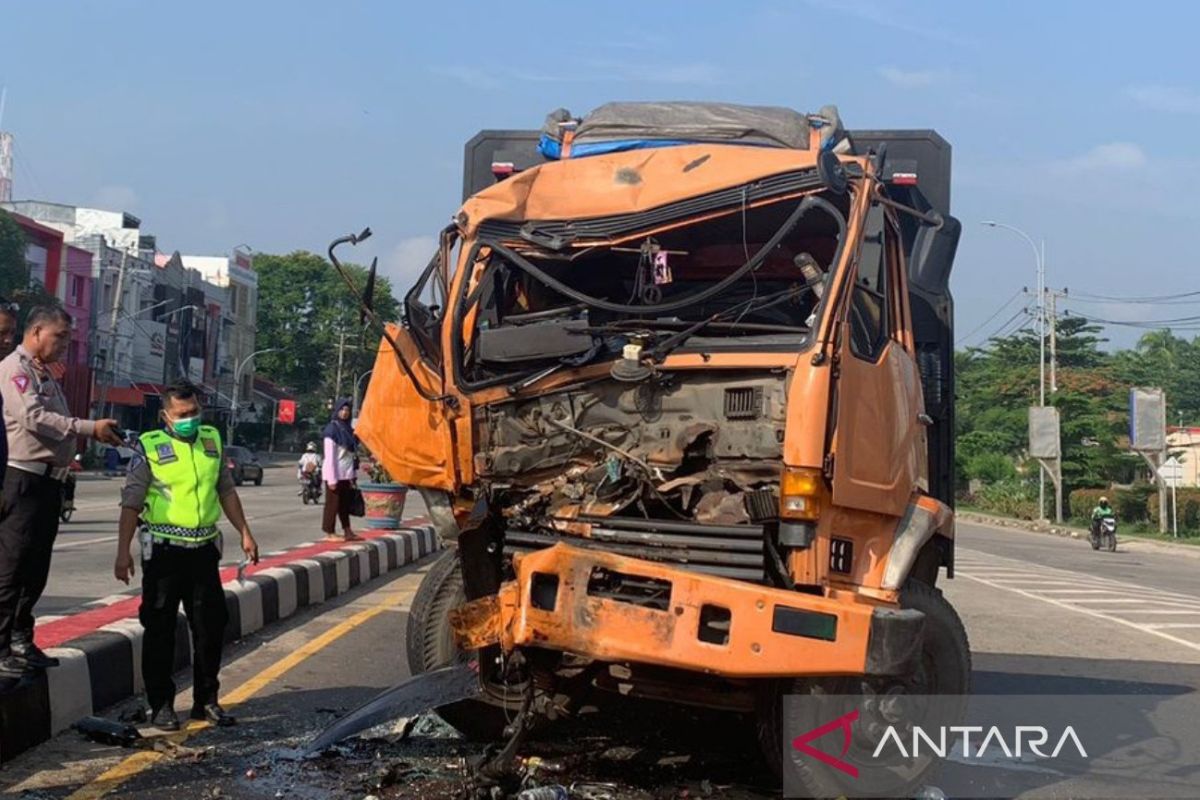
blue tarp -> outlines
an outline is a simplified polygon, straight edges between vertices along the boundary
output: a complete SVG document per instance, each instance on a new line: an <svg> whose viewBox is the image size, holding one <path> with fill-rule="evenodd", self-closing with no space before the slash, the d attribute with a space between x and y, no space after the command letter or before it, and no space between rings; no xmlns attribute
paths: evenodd
<svg viewBox="0 0 1200 800"><path fill-rule="evenodd" d="M821 130L821 148L832 148L844 135L836 107L826 105L818 115L805 115L791 109L714 103L678 102L642 102L638 103L609 103L596 109L582 119L576 119L565 109L559 108L547 116L538 145L539 152L547 159L556 160L562 158L562 132L564 124L573 124L574 132L569 157L583 157L614 152L701 143L808 149L811 131Z"/></svg>

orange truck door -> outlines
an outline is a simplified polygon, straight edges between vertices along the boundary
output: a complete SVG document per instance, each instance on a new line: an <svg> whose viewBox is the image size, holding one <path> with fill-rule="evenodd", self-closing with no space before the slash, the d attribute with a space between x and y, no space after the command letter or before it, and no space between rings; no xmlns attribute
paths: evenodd
<svg viewBox="0 0 1200 800"><path fill-rule="evenodd" d="M431 263L416 285L405 298L406 323L404 327L389 324L388 331L398 348L400 357L386 339L382 341L355 431L371 453L381 461L394 481L414 486L455 491L460 483L456 465L452 406L443 398L441 323L446 304L444 274L440 254Z"/></svg>
<svg viewBox="0 0 1200 800"><path fill-rule="evenodd" d="M886 240L888 224L882 207L875 206L869 211L853 285L842 313L834 429L832 499L835 505L895 516L903 514L921 472L920 460L924 431L921 425L922 401L918 367L907 343L907 310L897 250Z"/></svg>

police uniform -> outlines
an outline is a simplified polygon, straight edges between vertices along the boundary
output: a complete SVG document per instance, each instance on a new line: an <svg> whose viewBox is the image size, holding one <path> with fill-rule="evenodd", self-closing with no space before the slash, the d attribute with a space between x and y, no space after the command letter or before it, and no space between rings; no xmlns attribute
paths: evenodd
<svg viewBox="0 0 1200 800"><path fill-rule="evenodd" d="M0 669L13 666L12 655L23 657L34 652L45 659L33 645L34 608L45 587L49 572L53 545L58 531L62 485L74 455L77 436L93 436L96 426L95 421L71 417L63 391L44 366L22 344L0 362L0 390L8 449L7 462L0 499ZM40 666L54 666L53 658Z"/></svg>
<svg viewBox="0 0 1200 800"><path fill-rule="evenodd" d="M148 702L153 710L173 704L176 689L173 679L177 612L181 601L191 629L193 645L193 705L202 706L217 702L219 668L228 613L219 575L221 544L217 523L222 513L220 499L235 491L233 479L223 463L220 433L212 426L202 426L191 442L162 429L142 434L134 450L120 504L141 514L142 599L139 617L145 630L142 652L142 669Z"/></svg>

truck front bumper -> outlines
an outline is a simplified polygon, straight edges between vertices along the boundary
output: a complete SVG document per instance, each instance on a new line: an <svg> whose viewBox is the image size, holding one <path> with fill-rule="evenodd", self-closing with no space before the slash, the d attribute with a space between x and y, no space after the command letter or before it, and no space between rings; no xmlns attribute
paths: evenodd
<svg viewBox="0 0 1200 800"><path fill-rule="evenodd" d="M864 674L899 675L910 671L920 650L924 619L920 612L843 598L833 599L700 574L647 561L559 544L541 551L513 556L516 579L503 585L497 594L470 602L452 612L452 625L459 648L474 649L497 644L507 651L526 646L559 650L605 662L635 662L709 673L731 678L758 678ZM636 587L627 592L612 591L614 574L619 585Z"/></svg>

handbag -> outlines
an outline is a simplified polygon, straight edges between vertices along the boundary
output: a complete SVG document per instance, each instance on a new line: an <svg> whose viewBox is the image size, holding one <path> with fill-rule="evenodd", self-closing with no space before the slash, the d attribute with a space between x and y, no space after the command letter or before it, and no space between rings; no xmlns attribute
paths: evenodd
<svg viewBox="0 0 1200 800"><path fill-rule="evenodd" d="M357 517L364 517L366 512L365 501L362 491L356 487L354 487L350 496L348 507L348 511L349 515Z"/></svg>

